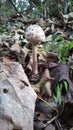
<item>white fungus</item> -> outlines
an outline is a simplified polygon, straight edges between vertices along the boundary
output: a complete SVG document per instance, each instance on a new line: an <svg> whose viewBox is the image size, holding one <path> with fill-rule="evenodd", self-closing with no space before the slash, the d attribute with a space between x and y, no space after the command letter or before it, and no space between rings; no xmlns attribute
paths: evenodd
<svg viewBox="0 0 73 130"><path fill-rule="evenodd" d="M25 34L25 38L32 44L32 48L33 58L33 65L32 69L33 73L32 71L33 75L37 75L38 73L38 69L37 56L37 44L41 43L39 42L44 42L45 40L45 34L43 30L40 26L35 24L36 25L30 25L27 29Z"/></svg>

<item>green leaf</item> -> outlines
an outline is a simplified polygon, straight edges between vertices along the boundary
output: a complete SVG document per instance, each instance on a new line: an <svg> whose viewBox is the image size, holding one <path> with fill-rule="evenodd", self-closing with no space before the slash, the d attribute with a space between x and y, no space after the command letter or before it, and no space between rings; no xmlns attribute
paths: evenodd
<svg viewBox="0 0 73 130"><path fill-rule="evenodd" d="M22 45L28 44L28 41L25 39L24 38L21 42L21 46Z"/></svg>
<svg viewBox="0 0 73 130"><path fill-rule="evenodd" d="M52 41L52 35L48 35L50 36L46 37L45 42L48 42Z"/></svg>
<svg viewBox="0 0 73 130"><path fill-rule="evenodd" d="M58 103L58 100L56 96L54 95L53 94L53 98L56 103Z"/></svg>
<svg viewBox="0 0 73 130"><path fill-rule="evenodd" d="M69 88L69 86L67 82L68 81L63 80L63 82L66 92L68 92Z"/></svg>
<svg viewBox="0 0 73 130"><path fill-rule="evenodd" d="M70 51L73 47L73 43L72 41L69 45L69 49Z"/></svg>
<svg viewBox="0 0 73 130"><path fill-rule="evenodd" d="M61 36L57 36L53 41L53 43L55 43L59 40L61 40Z"/></svg>
<svg viewBox="0 0 73 130"><path fill-rule="evenodd" d="M61 96L61 91L60 84L58 83L56 88L56 92L57 102L60 106L62 101Z"/></svg>

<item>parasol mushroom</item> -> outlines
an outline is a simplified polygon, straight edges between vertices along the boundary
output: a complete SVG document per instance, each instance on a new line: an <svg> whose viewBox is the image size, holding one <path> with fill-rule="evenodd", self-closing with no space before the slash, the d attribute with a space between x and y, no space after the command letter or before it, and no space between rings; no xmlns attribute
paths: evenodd
<svg viewBox="0 0 73 130"><path fill-rule="evenodd" d="M37 44L41 43L39 42L44 42L45 40L45 34L42 28L38 25L34 24L35 25L30 25L27 29L25 35L26 39L32 44L32 48L33 58L33 62L32 71L33 75L37 75L38 73L38 69L37 56Z"/></svg>

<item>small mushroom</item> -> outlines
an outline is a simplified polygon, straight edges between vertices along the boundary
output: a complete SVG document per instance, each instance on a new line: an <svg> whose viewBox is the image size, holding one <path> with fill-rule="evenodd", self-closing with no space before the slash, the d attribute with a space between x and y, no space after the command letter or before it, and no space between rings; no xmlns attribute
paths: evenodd
<svg viewBox="0 0 73 130"><path fill-rule="evenodd" d="M45 40L45 34L42 28L38 25L34 24L35 25L30 25L27 29L25 35L26 39L32 44L32 50L33 56L33 60L32 73L34 75L38 75L38 69L37 56L37 44L41 43L39 42L44 42Z"/></svg>

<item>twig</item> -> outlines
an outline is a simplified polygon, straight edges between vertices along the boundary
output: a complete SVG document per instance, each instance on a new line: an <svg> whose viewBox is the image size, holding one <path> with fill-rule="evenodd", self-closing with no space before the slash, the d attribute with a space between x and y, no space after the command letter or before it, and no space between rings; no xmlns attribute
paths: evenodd
<svg viewBox="0 0 73 130"><path fill-rule="evenodd" d="M51 119L51 120L47 122L47 126L51 123L56 119L58 118L58 115L56 115L56 116Z"/></svg>
<svg viewBox="0 0 73 130"><path fill-rule="evenodd" d="M44 100L44 99L37 95L38 98L45 103L50 107L57 112L57 116L59 113L59 111L49 103Z"/></svg>
<svg viewBox="0 0 73 130"><path fill-rule="evenodd" d="M12 5L17 13L19 13L19 12L16 7L12 1L13 0L9 0L9 1Z"/></svg>

